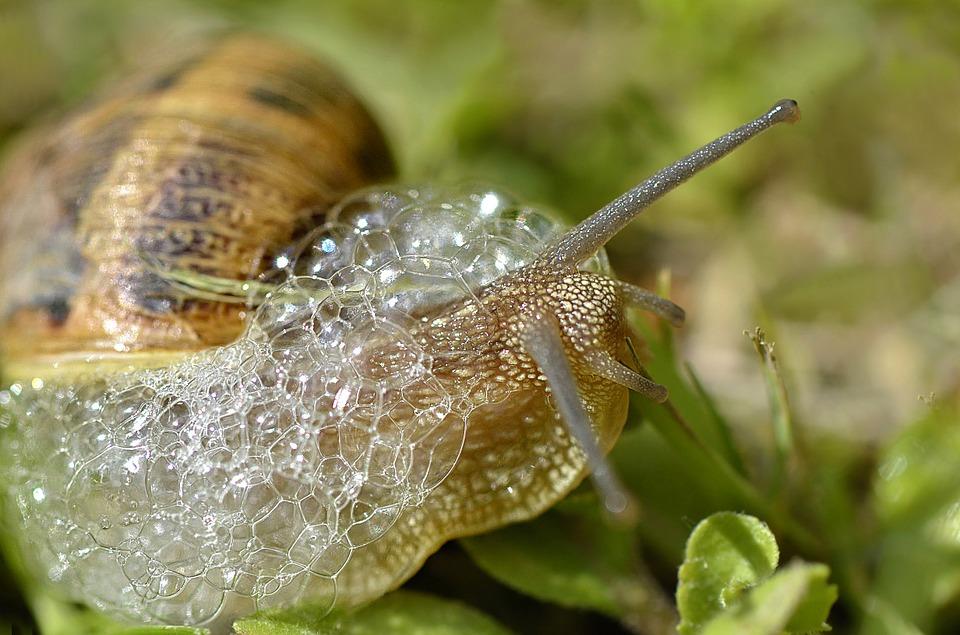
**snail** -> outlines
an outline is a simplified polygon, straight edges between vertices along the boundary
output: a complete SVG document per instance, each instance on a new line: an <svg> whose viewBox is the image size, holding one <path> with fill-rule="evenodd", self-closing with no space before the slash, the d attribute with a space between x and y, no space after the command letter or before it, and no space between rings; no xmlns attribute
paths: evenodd
<svg viewBox="0 0 960 635"><path fill-rule="evenodd" d="M665 168L569 230L552 215L492 188L376 185L394 174L384 137L368 112L333 73L305 53L265 39L233 35L150 79L131 82L11 157L0 185L0 348L6 389L0 392L0 470L16 542L44 579L62 593L125 620L227 628L235 617L260 608L304 603L339 608L364 604L404 582L443 541L533 517L564 496L590 473L611 513L627 513L631 500L603 459L625 423L629 390L663 402L667 391L633 367L627 353L626 309L641 308L679 325L685 314L674 303L613 277L603 245L651 202L769 126L799 117L791 99Z"/></svg>

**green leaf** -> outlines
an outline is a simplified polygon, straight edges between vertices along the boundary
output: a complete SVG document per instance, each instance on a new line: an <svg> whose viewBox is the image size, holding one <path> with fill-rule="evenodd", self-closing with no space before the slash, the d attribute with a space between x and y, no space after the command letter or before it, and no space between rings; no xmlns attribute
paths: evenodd
<svg viewBox="0 0 960 635"><path fill-rule="evenodd" d="M707 390L696 373L694 368L689 362L684 365L689 382L697 397L703 405L724 441L726 453L732 466L742 475L748 476L746 467L734 440L730 424L720 411L713 397Z"/></svg>
<svg viewBox="0 0 960 635"><path fill-rule="evenodd" d="M678 630L683 635L777 635L781 633L806 633L830 630L825 621L831 607L837 598L837 587L827 583L829 572L827 565L795 562L774 573L779 557L779 550L774 536L763 522L751 516L729 512L719 512L702 521L692 532L687 544L685 561L680 568L677 601L682 620Z"/></svg>
<svg viewBox="0 0 960 635"><path fill-rule="evenodd" d="M660 331L650 328L649 324L635 316L630 322L631 329L639 335L649 351L651 357L644 361L645 368L657 382L667 386L670 392L669 402L699 440L741 476L744 472L743 463L731 431L723 418L715 416L712 403L704 399L695 382L691 382L683 374L672 341L672 335L665 325ZM684 436L682 431L677 428L677 423L664 406L647 401L640 404L646 418L659 429L667 431L673 430L676 435Z"/></svg>
<svg viewBox="0 0 960 635"><path fill-rule="evenodd" d="M292 609L262 612L235 622L234 629L241 635L507 635L508 631L491 618L476 610L460 603L410 591L396 591L365 607L344 615L326 615L323 611L300 607Z"/></svg>
<svg viewBox="0 0 960 635"><path fill-rule="evenodd" d="M877 513L887 526L904 529L929 526L932 519L956 521L952 510L960 497L960 463L956 460L960 452L960 413L949 408L934 410L921 420L907 427L890 443L881 456L874 488L874 496ZM960 547L955 526L947 524L941 533L952 547Z"/></svg>
<svg viewBox="0 0 960 635"><path fill-rule="evenodd" d="M786 627L789 632L794 633L820 632L831 629L826 623L831 608L838 598L838 591L837 586L827 582L830 574L829 566L819 563L811 563L793 562L776 574L774 578L796 569L802 571L807 579L806 592L790 619Z"/></svg>
<svg viewBox="0 0 960 635"><path fill-rule="evenodd" d="M726 482L719 478L708 479L703 476L709 473L709 464L683 455L654 427L645 423L624 432L609 456L617 473L639 502L641 510L641 520L637 528L646 552L656 552L665 561L678 563L682 560L691 525L690 519L701 519L718 510L729 509L737 504L736 498L726 491ZM640 417L639 412L633 408L639 399L631 402L632 416ZM677 425L665 420L664 426Z"/></svg>
<svg viewBox="0 0 960 635"><path fill-rule="evenodd" d="M874 485L874 503L879 524L879 539L875 541L876 567L870 592L874 601L887 609L869 616L871 625L882 620L884 614L896 615L905 622L924 632L935 630L938 611L955 605L960 594L960 465L956 458L960 452L960 414L954 408L934 408L927 416L904 429L881 454ZM896 628L888 627L886 631L895 632Z"/></svg>
<svg viewBox="0 0 960 635"><path fill-rule="evenodd" d="M883 599L873 596L867 606L867 614L865 615L864 626L861 632L879 635L924 635L922 631L913 624L907 621L897 610L890 606Z"/></svg>
<svg viewBox="0 0 960 635"><path fill-rule="evenodd" d="M591 493L569 497L559 507L530 522L508 526L497 531L461 540L462 544L475 562L492 577L521 592L541 600L569 607L595 610L626 622L659 626L662 631L676 624L676 617L668 601L652 581L635 552L634 533L626 529L611 526L602 515L600 502Z"/></svg>
<svg viewBox="0 0 960 635"><path fill-rule="evenodd" d="M821 632L830 628L824 623L828 613L837 596L836 587L827 583L829 572L827 565L795 562L785 567L740 598L736 604L709 622L701 632L705 635L778 635L783 632L796 633Z"/></svg>
<svg viewBox="0 0 960 635"><path fill-rule="evenodd" d="M687 544L684 562L680 568L677 595L677 604L682 618L678 631L683 635L699 633L705 624L737 600L743 591L773 574L779 559L779 550L774 536L763 522L751 516L729 512L719 512L700 522L691 534Z"/></svg>

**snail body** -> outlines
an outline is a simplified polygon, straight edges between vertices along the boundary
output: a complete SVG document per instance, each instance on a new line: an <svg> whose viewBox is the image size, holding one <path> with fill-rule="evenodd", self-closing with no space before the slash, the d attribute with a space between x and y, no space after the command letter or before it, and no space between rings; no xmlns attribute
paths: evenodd
<svg viewBox="0 0 960 635"><path fill-rule="evenodd" d="M630 503L602 459L624 426L629 388L663 401L667 392L627 365L625 309L636 305L679 323L683 312L671 303L612 278L601 245L652 200L771 124L796 117L795 103L781 102L764 116L720 138L568 230L551 215L491 188L377 187L342 196L343 191L383 177L391 165L381 137L361 106L328 78L316 98L288 99L317 106L316 133L306 133L304 109L272 96L265 108L282 111L296 139L267 139L275 122L227 101L200 136L254 152L215 154L216 170L190 168L190 179L217 176L200 187L209 202L230 191L228 203L188 227L203 236L200 258L174 228L193 205L162 203L172 173L177 194L185 165L208 148L147 134L142 143L159 156L177 158L155 170L148 155L134 161L139 132L107 162L92 161L72 175L91 189L73 222L51 214L50 237L73 248L55 266L82 263L81 272L59 287L60 305L16 291L32 285L9 285L0 297L5 336L0 342L10 387L0 397L11 418L2 432L6 494L21 521L17 540L62 592L129 620L226 627L235 616L260 608L302 602L344 607L365 603L403 582L443 541L535 516L559 500L591 471L611 512L622 512ZM271 43L229 40L220 47L238 69L252 59L282 59L302 84L306 59ZM189 130L218 101L193 93L162 118ZM19 202L48 194L57 171L10 198L1 218L25 218ZM85 115L109 120L139 99L134 94ZM244 78L243 102L278 73L276 65L259 78ZM114 243L127 234L150 236L136 249ZM226 244L240 244L224 264L209 261ZM48 291L30 266L21 276ZM257 244L249 243L259 223L267 225ZM170 213L157 225L150 209ZM36 343L23 344L25 327Z"/></svg>

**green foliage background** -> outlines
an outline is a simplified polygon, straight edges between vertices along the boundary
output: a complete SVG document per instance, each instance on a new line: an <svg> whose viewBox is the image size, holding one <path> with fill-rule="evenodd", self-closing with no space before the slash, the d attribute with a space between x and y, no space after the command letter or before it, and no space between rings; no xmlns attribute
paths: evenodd
<svg viewBox="0 0 960 635"><path fill-rule="evenodd" d="M124 2L104 0L0 0L0 153L22 129L77 104L104 82L179 40L222 29L253 28L294 40L332 60L365 97L389 133L405 180L485 179L579 219L657 168L786 96L800 101L803 121L771 133L675 192L626 230L609 248L620 276L653 287L660 269L671 270L670 294L688 310L689 323L674 335L649 322L650 372L672 390L675 412L638 402L614 458L644 508L637 530L614 530L597 514L588 488L539 521L465 543L476 567L458 546L443 550L413 585L472 602L515 631L604 629L660 633L675 620L672 598L687 538L696 523L716 510L748 511L770 524L785 563L795 557L827 563L841 595L829 619L837 633L952 633L960 629L960 354L960 5L947 1L588 0L534 1L433 0ZM528 555L529 580L505 580L537 602L495 586L497 554L513 563ZM0 625L27 621L12 581L0 587ZM758 323L777 344L778 373L742 333ZM42 623L79 632L80 616L35 604ZM579 573L533 546L555 544L552 552L588 554ZM412 594L406 603L431 610L430 599Z"/></svg>

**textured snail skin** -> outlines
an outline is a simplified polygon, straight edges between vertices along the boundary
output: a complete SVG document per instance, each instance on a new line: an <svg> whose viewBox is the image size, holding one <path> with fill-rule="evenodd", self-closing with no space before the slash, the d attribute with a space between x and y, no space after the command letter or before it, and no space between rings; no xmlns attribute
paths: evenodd
<svg viewBox="0 0 960 635"><path fill-rule="evenodd" d="M539 311L560 316L564 342L602 448L611 447L626 417L627 389L595 376L576 353L586 345L624 354L623 305L602 253L580 269L543 268L536 254L563 230L550 216L488 189L437 190L414 188L363 191L345 200L302 243L280 285L258 309L237 342L190 355L167 367L53 381L6 392L14 421L3 437L9 500L23 523L18 535L24 551L63 592L119 616L142 621L209 625L220 630L238 615L260 608L302 602L344 607L369 601L401 583L445 540L537 515L561 498L585 476L585 458L554 411L543 375L521 345L522 322Z"/></svg>

